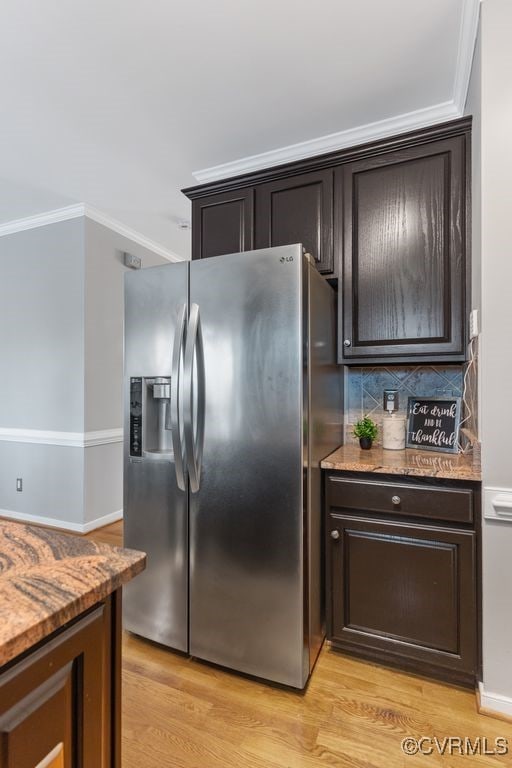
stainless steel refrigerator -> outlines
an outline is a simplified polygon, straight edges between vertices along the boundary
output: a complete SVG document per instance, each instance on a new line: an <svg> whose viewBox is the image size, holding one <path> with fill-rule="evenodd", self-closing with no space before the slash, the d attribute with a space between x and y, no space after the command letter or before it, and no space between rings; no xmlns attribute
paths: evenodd
<svg viewBox="0 0 512 768"><path fill-rule="evenodd" d="M205 660L258 677L299 688L304 688L324 638L322 566L321 459L342 442L342 381L335 355L335 293L302 253L302 246L294 245L166 265L125 274L125 432L124 477L125 545L148 552L148 568L125 589L124 616L127 630Z"/></svg>

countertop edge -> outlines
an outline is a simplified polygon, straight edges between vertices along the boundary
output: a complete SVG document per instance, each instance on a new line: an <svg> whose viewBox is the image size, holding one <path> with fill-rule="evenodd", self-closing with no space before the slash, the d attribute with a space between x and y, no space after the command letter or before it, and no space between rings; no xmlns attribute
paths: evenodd
<svg viewBox="0 0 512 768"><path fill-rule="evenodd" d="M401 476L452 480L481 483L481 472L479 468L472 466L468 457L457 454L411 451L394 451L388 458L381 448L372 448L369 452L361 451L357 446L349 445L339 447L320 462L321 469L335 471L374 474L387 474ZM413 466L412 461L424 462L425 466ZM453 466L459 461L463 466ZM452 465L443 467L443 462ZM372 455L368 455L372 450L376 452Z"/></svg>
<svg viewBox="0 0 512 768"><path fill-rule="evenodd" d="M4 666L8 664L42 641L61 631L64 626L104 600L110 595L144 570L147 556L143 555L117 574L108 578L104 582L72 600L64 607L47 616L32 627L26 628L20 633L12 637L4 643L0 649L0 673Z"/></svg>

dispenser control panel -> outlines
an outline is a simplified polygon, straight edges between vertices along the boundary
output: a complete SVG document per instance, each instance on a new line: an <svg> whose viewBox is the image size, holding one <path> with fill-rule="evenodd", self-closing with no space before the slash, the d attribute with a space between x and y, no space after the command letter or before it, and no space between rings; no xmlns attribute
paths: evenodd
<svg viewBox="0 0 512 768"><path fill-rule="evenodd" d="M138 457L142 457L142 388L143 382L141 377L135 377L130 379L130 456Z"/></svg>

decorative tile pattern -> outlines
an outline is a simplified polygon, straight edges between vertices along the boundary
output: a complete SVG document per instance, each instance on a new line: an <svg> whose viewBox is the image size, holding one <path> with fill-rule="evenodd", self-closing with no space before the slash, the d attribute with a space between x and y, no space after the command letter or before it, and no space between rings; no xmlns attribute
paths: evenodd
<svg viewBox="0 0 512 768"><path fill-rule="evenodd" d="M346 425L346 443L356 442L352 435L353 424L365 415L369 415L377 424L381 425L384 414L382 404L384 389L398 389L400 410L405 415L408 396L429 397L462 396L463 386L463 365L434 365L432 366L400 366L347 368L345 413ZM376 443L380 443L379 436Z"/></svg>

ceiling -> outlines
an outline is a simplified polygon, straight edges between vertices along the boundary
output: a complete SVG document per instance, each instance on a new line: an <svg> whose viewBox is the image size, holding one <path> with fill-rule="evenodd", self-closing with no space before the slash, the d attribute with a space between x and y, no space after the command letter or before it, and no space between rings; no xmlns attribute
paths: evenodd
<svg viewBox="0 0 512 768"><path fill-rule="evenodd" d="M179 221L190 218L190 204L179 190L200 180L225 176L459 116L463 108L478 17L478 0L318 0L314 3L297 0L153 0L146 3L122 0L3 0L0 30L0 65L3 109L0 124L0 224L83 201L184 258L190 254L190 232L179 229Z"/></svg>

